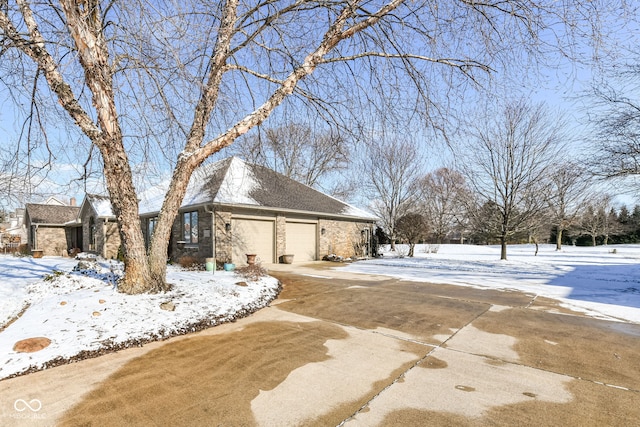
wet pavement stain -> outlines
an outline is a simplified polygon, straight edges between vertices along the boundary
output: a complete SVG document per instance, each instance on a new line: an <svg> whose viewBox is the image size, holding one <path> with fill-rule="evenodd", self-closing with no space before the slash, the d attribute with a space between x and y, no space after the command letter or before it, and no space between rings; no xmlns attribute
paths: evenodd
<svg viewBox="0 0 640 427"><path fill-rule="evenodd" d="M391 286L395 281L376 282L376 286L368 287L361 286L353 288L348 286L354 284L348 281L335 281L333 288L322 286L322 295L315 295L308 293L304 300L290 300L277 305L280 309L303 315L371 330L382 328L386 330L396 330L412 337L416 340L435 345L440 344L452 334L452 330L457 330L490 308L488 303L456 299L425 293L414 293ZM294 276L278 275L283 284L283 298L299 293L298 289L301 285L296 282Z"/></svg>
<svg viewBox="0 0 640 427"><path fill-rule="evenodd" d="M448 366L446 362L432 356L428 356L420 365L422 367L433 369L443 369L447 367Z"/></svg>
<svg viewBox="0 0 640 427"><path fill-rule="evenodd" d="M630 388L640 392L640 325L624 324L584 317L557 314L517 308L504 311L487 313L472 323L475 328L494 334L505 334L517 338L513 348L518 354L522 364L554 372L561 372L574 377Z"/></svg>
<svg viewBox="0 0 640 427"><path fill-rule="evenodd" d="M213 419L220 425L256 425L250 406L253 399L263 390L273 389L294 370L306 364L328 359L325 343L328 339L338 340L346 338L347 334L339 327L319 322L301 323L274 322L251 324L241 331L228 334L195 337L170 343L129 362L88 395L82 402L66 413L59 425L171 425L210 426Z"/></svg>

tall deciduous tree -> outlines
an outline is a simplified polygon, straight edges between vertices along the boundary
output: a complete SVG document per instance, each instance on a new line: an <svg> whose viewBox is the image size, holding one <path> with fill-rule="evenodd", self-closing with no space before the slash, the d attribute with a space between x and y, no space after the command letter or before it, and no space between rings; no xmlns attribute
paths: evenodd
<svg viewBox="0 0 640 427"><path fill-rule="evenodd" d="M425 214L431 226L431 230L435 237L438 244L442 243L445 236L453 230L457 224L463 223L466 212L466 207L473 198L471 191L467 185L462 174L449 168L439 168L425 176L420 182L420 202L424 207Z"/></svg>
<svg viewBox="0 0 640 427"><path fill-rule="evenodd" d="M285 100L294 98L327 120L361 115L362 107L385 100L397 110L406 105L407 114L423 113L426 118L437 116L440 104L435 96L440 71L444 71L443 81L450 85L459 74L478 82L491 67L506 70L506 64L515 63L514 56L544 51L549 37L538 37L547 22L558 23L558 17L571 23L571 30L596 27L578 25L575 20L593 17L594 2L543 3L533 0L410 2L402 0L333 2L329 1L152 0L61 0L57 2L0 1L0 81L11 90L11 99L29 106L25 114L36 124L29 129L44 131L64 116L87 142L87 164L99 156L123 245L126 275L119 289L129 293L165 290L167 242L192 173L204 161L265 121ZM169 187L160 209L150 248L146 251L138 216L138 200L132 169L143 163L162 163L172 170ZM41 117L48 110L60 115L47 124ZM58 136L46 140L46 152L56 155L58 150L50 145Z"/></svg>
<svg viewBox="0 0 640 427"><path fill-rule="evenodd" d="M640 175L640 98L637 93L640 88L640 65L636 64L620 70L618 66L614 72L594 86L595 104L593 117L597 132L594 144L595 154L589 163L592 171L599 175L609 178L632 176Z"/></svg>
<svg viewBox="0 0 640 427"><path fill-rule="evenodd" d="M417 209L418 181L423 172L423 165L416 141L397 139L389 140L381 139L374 141L369 141L366 146L365 154L358 169L364 171L363 189L370 201L370 208L378 217L385 231L390 237L391 249L395 251L395 240L397 236L397 219Z"/></svg>
<svg viewBox="0 0 640 427"><path fill-rule="evenodd" d="M547 190L546 199L548 206L548 217L551 225L556 227L556 250L562 250L562 242L563 232L576 225L579 221L582 210L589 200L592 193L591 188L592 184L589 173L581 166L573 162L566 162L556 166L550 175Z"/></svg>
<svg viewBox="0 0 640 427"><path fill-rule="evenodd" d="M500 218L499 238L501 245L501 259L507 260L507 242L509 237L525 228L531 217L538 215L545 206L542 189L546 177L551 171L559 155L563 138L562 128L560 124L543 105L533 105L521 100L507 104L501 112L486 111L489 115L479 120L474 129L470 145L465 146L463 169L481 200L490 203L499 210Z"/></svg>
<svg viewBox="0 0 640 427"><path fill-rule="evenodd" d="M291 123L275 127L266 127L259 132L248 137L238 142L235 151L253 163L259 164L272 169L308 186L317 187L322 183L322 179L333 173L341 171L347 167L350 150L349 143L337 132L330 129L315 131L307 125Z"/></svg>

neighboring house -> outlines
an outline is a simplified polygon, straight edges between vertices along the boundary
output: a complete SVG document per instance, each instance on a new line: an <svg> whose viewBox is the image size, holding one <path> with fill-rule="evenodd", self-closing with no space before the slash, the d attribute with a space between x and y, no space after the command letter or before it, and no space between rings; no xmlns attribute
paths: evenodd
<svg viewBox="0 0 640 427"><path fill-rule="evenodd" d="M27 243L29 251L41 250L43 255L48 255L61 256L67 254L69 250L80 246L82 238L81 231L81 225L78 221L78 217L79 207L72 205L61 205L57 203L55 204L26 204L24 219L24 223L27 233Z"/></svg>
<svg viewBox="0 0 640 427"><path fill-rule="evenodd" d="M79 220L81 224L82 236L82 242L81 249L85 252L91 252L99 254L105 258L113 259L117 258L120 245L120 236L115 217L112 211L111 204L109 198L105 196L91 194L87 194L83 202L80 207Z"/></svg>
<svg viewBox="0 0 640 427"><path fill-rule="evenodd" d="M19 245L27 240L27 235L24 223L24 216L25 208L19 208L9 214L6 222L0 225L0 246L4 249L17 249Z"/></svg>
<svg viewBox="0 0 640 427"><path fill-rule="evenodd" d="M372 232L377 219L372 215L267 168L247 163L235 156L199 168L193 174L173 229L168 246L168 255L175 261L187 255L203 262L207 258L215 258L218 263L232 262L239 265L246 264L246 254L256 254L258 261L267 264L281 262L283 255L293 255L293 262L313 261L330 254L346 257L371 256ZM120 238L109 199L104 196L88 194L73 218L65 217L56 222L63 229L68 228L67 235L76 236L73 244L85 251L97 252L106 258L117 258ZM167 187L160 184L140 194L139 210L145 241L149 243ZM48 205L49 215L60 214L57 210L66 208ZM44 205L27 205L44 215ZM42 236L39 245L44 246Z"/></svg>

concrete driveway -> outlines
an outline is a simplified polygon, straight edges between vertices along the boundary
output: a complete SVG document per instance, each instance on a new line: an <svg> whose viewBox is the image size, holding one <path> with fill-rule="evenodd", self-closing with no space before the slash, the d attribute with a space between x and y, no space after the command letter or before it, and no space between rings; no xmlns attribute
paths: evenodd
<svg viewBox="0 0 640 427"><path fill-rule="evenodd" d="M597 320L563 310L556 302L521 293L493 291L454 286L400 281L381 277L347 274L322 262L304 266L273 265L269 271L283 282L283 292L273 304L248 318L202 332L0 382L0 425L281 426L515 426L640 426L640 325Z"/></svg>

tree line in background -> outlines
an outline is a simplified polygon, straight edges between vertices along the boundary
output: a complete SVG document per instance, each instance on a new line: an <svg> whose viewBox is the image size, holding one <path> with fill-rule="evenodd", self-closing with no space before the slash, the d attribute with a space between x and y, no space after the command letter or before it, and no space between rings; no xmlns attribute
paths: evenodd
<svg viewBox="0 0 640 427"><path fill-rule="evenodd" d="M614 244L627 244L640 243L640 205L635 205L631 211L624 205L617 209L608 203L609 198L605 196L600 202L590 202L583 205L576 211L572 223L565 228L549 223L551 209L541 213L541 220L546 222L546 226L534 229L524 227L511 234L507 242L511 244L534 243L554 243L560 248L564 245L591 246ZM490 201L469 211L465 205L461 204L456 214L450 214L451 221L446 223L443 228L438 216L428 212L414 212L406 214L399 218L396 225L396 242L409 244L410 250L408 256L412 256L415 244L427 243L432 244L459 243L484 245L484 244L500 244L501 227L499 210ZM377 244L391 244L390 236L382 228L378 228L376 234Z"/></svg>
<svg viewBox="0 0 640 427"><path fill-rule="evenodd" d="M539 243L553 242L560 251L563 244L588 245L637 242L640 208L636 207L631 215L626 207L616 210L612 203L612 197L596 189L602 186L593 167L585 167L585 162L571 159L566 145L572 140L565 133L566 126L561 117L543 104L533 104L521 98L482 108L482 113L470 119L463 141L458 142L454 168L440 168L421 177L417 152L404 142L384 144L382 149L376 152L376 163L381 167L370 174L368 186L372 209L382 218L378 237L394 246L396 242L408 243L410 257L417 242L437 243L452 242L501 245L501 259L507 259L507 244L512 243L535 243L537 248ZM388 176L384 192L375 184L382 176ZM389 194L388 188L396 188L394 194ZM393 175L392 170L404 172Z"/></svg>

